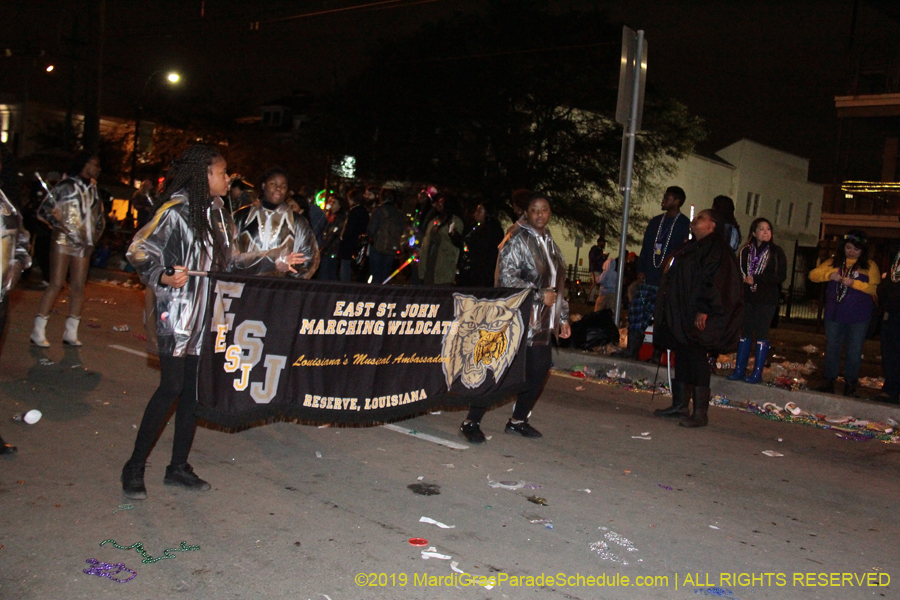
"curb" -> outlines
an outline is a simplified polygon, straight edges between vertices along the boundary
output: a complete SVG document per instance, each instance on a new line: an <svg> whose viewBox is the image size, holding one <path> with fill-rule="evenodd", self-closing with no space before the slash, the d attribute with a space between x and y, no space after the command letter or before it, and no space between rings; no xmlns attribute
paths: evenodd
<svg viewBox="0 0 900 600"><path fill-rule="evenodd" d="M731 381L722 376L712 375L711 388L713 396L721 394L734 401L751 401L761 406L767 401L783 407L787 402L793 402L806 412L831 416L844 415L870 421L887 422L888 418L900 422L900 405L891 405L863 399L857 399L805 390L792 391L766 386L761 384L753 385L738 381ZM618 359L577 350L554 348L553 361L555 368L570 370L579 365L586 365L604 372L616 368L627 373L631 379L648 379L653 381L657 374L657 366L628 359ZM659 379L663 381L667 378L665 367L659 367Z"/></svg>

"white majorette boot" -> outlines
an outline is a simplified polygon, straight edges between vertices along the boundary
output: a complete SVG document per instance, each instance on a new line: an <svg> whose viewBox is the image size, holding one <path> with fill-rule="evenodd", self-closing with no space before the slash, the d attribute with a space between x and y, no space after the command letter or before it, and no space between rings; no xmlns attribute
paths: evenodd
<svg viewBox="0 0 900 600"><path fill-rule="evenodd" d="M79 341L77 336L78 332L78 328L80 321L80 317L68 316L65 325L65 330L63 338L63 343L73 346L82 346L82 343Z"/></svg>
<svg viewBox="0 0 900 600"><path fill-rule="evenodd" d="M34 327L30 337L31 342L37 346L45 348L51 346L50 345L46 338L45 331L46 325L48 321L48 317L37 315L34 321Z"/></svg>

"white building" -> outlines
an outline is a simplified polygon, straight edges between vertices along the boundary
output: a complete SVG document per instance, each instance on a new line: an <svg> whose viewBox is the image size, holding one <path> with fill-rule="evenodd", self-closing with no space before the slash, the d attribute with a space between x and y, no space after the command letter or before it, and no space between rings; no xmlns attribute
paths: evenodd
<svg viewBox="0 0 900 600"><path fill-rule="evenodd" d="M789 265L792 261L795 240L800 246L815 247L818 239L824 186L807 181L809 160L744 139L720 150L712 159L693 154L678 163L674 174L659 183L661 190L672 185L683 187L688 198L681 212L691 217L696 211L711 207L713 198L719 195L729 196L735 203L735 213L743 238L747 237L750 224L756 217L765 217L773 223L776 242L784 249ZM577 253L579 268L587 269L587 254L595 240L586 239L580 251L576 250L574 233L561 232L555 236L569 265L575 264ZM650 217L660 214L661 191L658 200L646 201L636 209ZM617 255L618 240L607 239L607 250ZM628 251L640 252L640 245L629 245Z"/></svg>

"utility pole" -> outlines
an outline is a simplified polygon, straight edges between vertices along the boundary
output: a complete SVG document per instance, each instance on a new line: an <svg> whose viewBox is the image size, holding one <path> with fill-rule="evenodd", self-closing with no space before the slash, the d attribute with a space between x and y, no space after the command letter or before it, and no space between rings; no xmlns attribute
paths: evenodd
<svg viewBox="0 0 900 600"><path fill-rule="evenodd" d="M623 207L618 264L618 277L616 298L615 321L618 327L621 309L627 246L628 221L631 197L634 153L636 136L641 127L646 71L647 46L643 29L635 32L627 27L623 27L623 39L616 121L624 125L620 173L620 188L623 193Z"/></svg>

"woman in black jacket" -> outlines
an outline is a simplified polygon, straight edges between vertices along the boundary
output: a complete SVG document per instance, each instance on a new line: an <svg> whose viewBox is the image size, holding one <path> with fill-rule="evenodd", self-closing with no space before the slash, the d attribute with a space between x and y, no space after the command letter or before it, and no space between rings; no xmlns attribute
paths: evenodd
<svg viewBox="0 0 900 600"><path fill-rule="evenodd" d="M463 264L459 274L458 282L460 286L469 287L494 287L495 274L499 252L498 247L504 236L504 230L497 219L493 208L485 203L480 203L474 213L475 227L465 236L463 251Z"/></svg>
<svg viewBox="0 0 900 600"><path fill-rule="evenodd" d="M683 417L680 425L687 427L701 427L708 424L708 406L710 398L710 374L707 358L709 352L731 347L737 339L742 317L741 278L736 258L725 240L722 217L712 210L702 210L691 223L692 238L666 259L654 316L654 340L658 345L675 351L675 373L672 383L673 404L670 408L654 411L654 415L665 417ZM693 395L693 413L688 417L688 403Z"/></svg>
<svg viewBox="0 0 900 600"><path fill-rule="evenodd" d="M743 293L745 308L741 336L739 341L734 372L728 376L729 380L742 380L753 384L760 383L769 348L769 328L777 308L782 284L787 277L786 258L782 249L774 243L772 225L766 218L757 218L751 223L750 234L746 243L739 251L739 263L743 279ZM754 339L756 339L756 353L753 373L745 379L745 373Z"/></svg>
<svg viewBox="0 0 900 600"><path fill-rule="evenodd" d="M347 217L347 213L343 208L341 199L336 196L330 197L326 206L326 222L323 234L323 242L319 248L320 258L320 264L318 272L318 279L325 281L338 281L340 263L339 252L341 241L341 237Z"/></svg>

